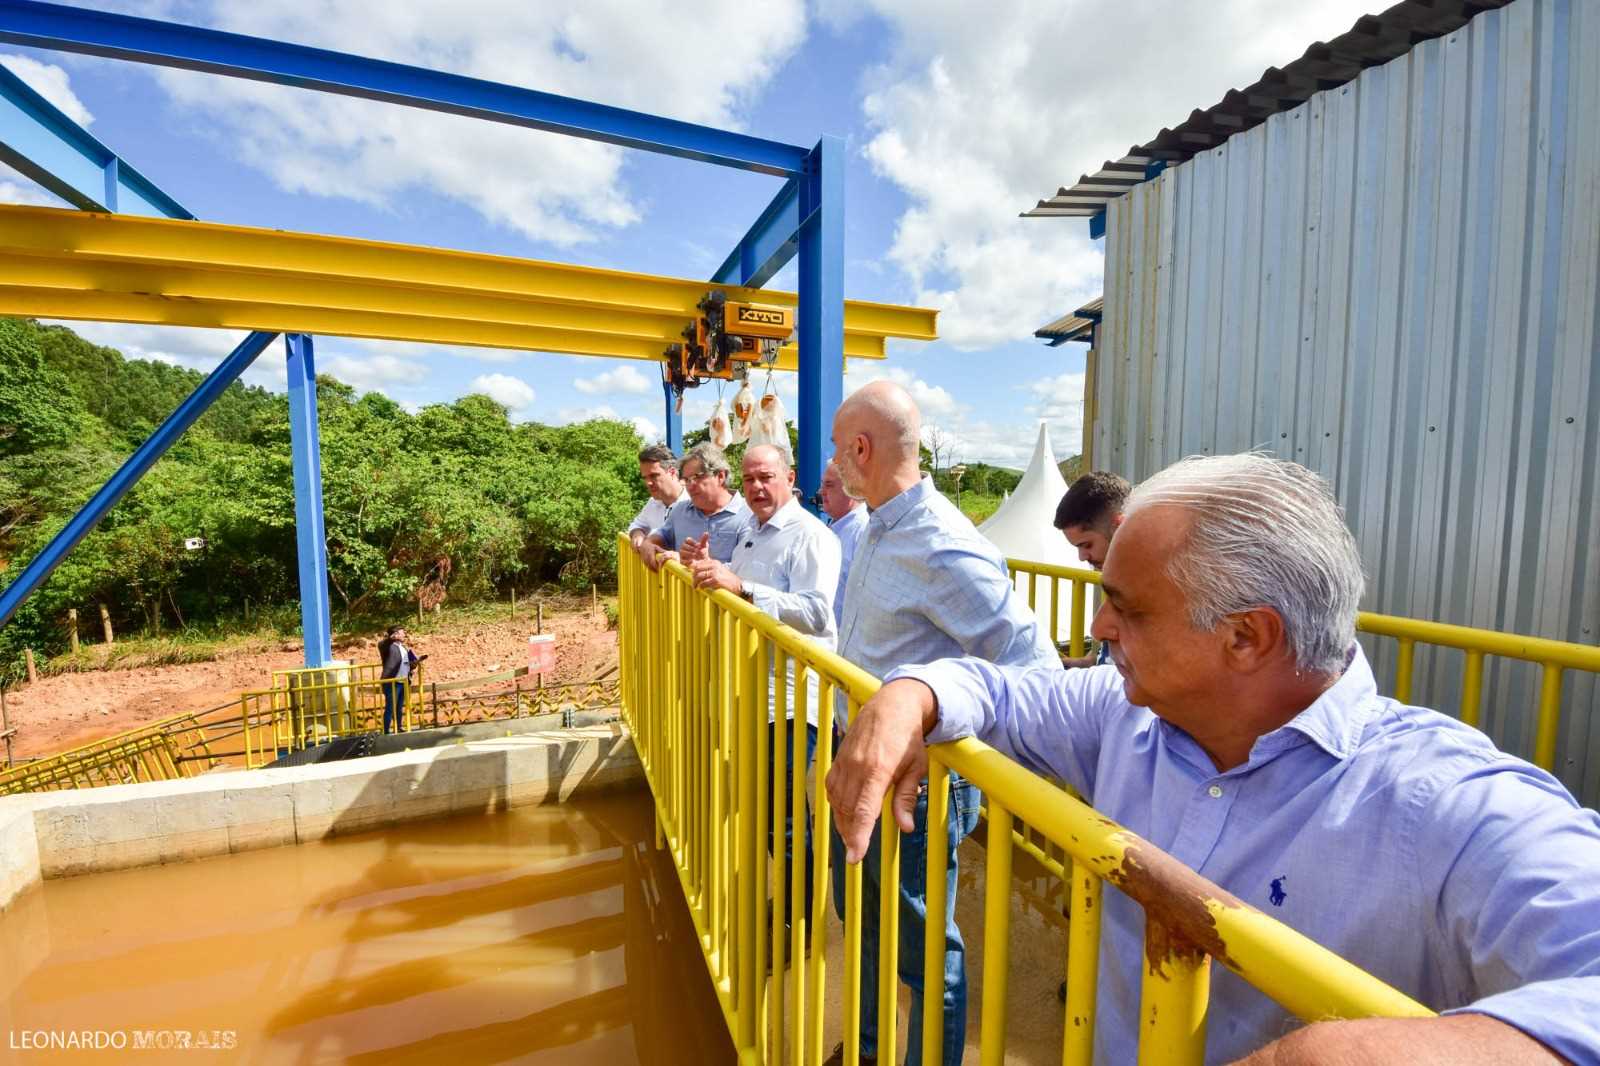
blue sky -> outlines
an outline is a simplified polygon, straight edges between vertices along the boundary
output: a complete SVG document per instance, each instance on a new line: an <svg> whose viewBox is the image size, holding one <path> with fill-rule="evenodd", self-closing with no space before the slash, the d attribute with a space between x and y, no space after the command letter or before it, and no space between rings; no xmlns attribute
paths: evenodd
<svg viewBox="0 0 1600 1066"><path fill-rule="evenodd" d="M451 4L317 0L142 0L87 5L273 37L452 70L808 144L827 132L847 139L847 297L939 307L941 341L893 345L887 364L856 364L846 388L889 374L913 389L927 419L957 440L960 459L1023 466L1042 417L1063 456L1079 448L1083 346L1042 347L1031 331L1100 292L1100 253L1081 220L1017 218L1036 199L1306 48L1346 29L1370 5L1341 0L1286 6L1275 0L1222 0L1201 6L1174 0L1006 0L994 3L684 0L668 5L626 0L459 0ZM92 58L0 46L0 58L204 220L407 242L688 277L708 277L778 187L778 179L386 105ZM657 434L664 418L653 366L620 360L318 338L319 368L412 406L487 391L520 418L559 423L605 413ZM76 323L78 331L126 352L209 370L239 337L222 331ZM47 194L0 166L0 202L51 202ZM247 376L252 383L282 388L282 356L275 348ZM716 393L710 385L689 394L685 425L703 423ZM793 375L774 376L781 394L793 398ZM772 287L793 288L792 267Z"/></svg>

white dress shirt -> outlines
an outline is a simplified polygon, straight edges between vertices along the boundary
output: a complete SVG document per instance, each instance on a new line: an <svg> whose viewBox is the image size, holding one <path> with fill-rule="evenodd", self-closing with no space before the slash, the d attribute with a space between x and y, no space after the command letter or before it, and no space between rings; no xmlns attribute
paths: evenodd
<svg viewBox="0 0 1600 1066"><path fill-rule="evenodd" d="M791 499L763 524L752 515L734 547L730 567L741 580L746 595L756 607L831 651L836 647L837 631L833 605L841 564L840 543L828 527L802 507L798 499ZM808 683L807 720L816 724L817 686L814 674ZM791 710L793 706L792 667L788 683ZM773 703L769 696L769 719L774 716Z"/></svg>
<svg viewBox="0 0 1600 1066"><path fill-rule="evenodd" d="M652 496L628 526L627 531L630 535L637 530L641 530L647 535L664 524L671 505L664 504ZM686 490L680 490L678 502L688 498Z"/></svg>

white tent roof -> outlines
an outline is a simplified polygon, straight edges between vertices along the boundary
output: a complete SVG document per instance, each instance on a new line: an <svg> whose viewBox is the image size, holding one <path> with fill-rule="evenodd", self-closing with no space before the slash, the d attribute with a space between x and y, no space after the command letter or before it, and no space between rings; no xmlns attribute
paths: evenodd
<svg viewBox="0 0 1600 1066"><path fill-rule="evenodd" d="M1062 475L1050 444L1046 425L1041 421L1034 453L1026 471L1010 498L978 529L1008 557L1060 565L1080 566L1076 551L1053 525L1056 508L1068 487Z"/></svg>

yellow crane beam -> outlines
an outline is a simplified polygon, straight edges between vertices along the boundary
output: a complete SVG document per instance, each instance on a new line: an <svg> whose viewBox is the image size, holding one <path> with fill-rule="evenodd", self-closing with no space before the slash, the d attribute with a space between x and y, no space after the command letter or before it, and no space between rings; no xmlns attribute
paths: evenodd
<svg viewBox="0 0 1600 1066"><path fill-rule="evenodd" d="M0 312L41 317L298 332L657 360L698 312L695 305L710 289L721 288L733 299L793 306L795 294L457 251L204 223L42 208L0 206ZM937 311L847 300L844 314L846 357L882 359L887 338L935 339ZM778 368L793 369L797 358L792 344L780 354Z"/></svg>

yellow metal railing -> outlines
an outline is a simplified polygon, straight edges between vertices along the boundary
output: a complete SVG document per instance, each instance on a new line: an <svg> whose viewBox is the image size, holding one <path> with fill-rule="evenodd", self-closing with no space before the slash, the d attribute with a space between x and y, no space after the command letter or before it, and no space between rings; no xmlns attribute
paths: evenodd
<svg viewBox="0 0 1600 1066"><path fill-rule="evenodd" d="M808 676L819 681L816 781L828 774L836 697L852 716L879 686L871 676L726 592L698 592L677 563L650 573L625 546L619 548L623 708L657 805L658 831L671 851L722 1009L742 1063L820 1062L824 1052L830 809L823 789L813 788L814 896L810 915L789 928L789 959L807 958L794 972L764 962L784 932L782 898L803 899L802 870L777 848L767 857L768 813L788 809L799 827L808 796L804 737ZM1092 1059L1101 885L1107 879L1147 909L1147 948L1160 965L1146 968L1140 1025L1141 1062L1201 1062L1211 959L1223 964L1302 1019L1428 1015L1427 1009L1306 938L1244 904L1063 791L973 739L930 749L929 839L941 839L949 820L947 774L956 770L988 795L990 823L987 885L1010 884L1012 849L996 843L1017 839L1014 812L1025 812L1038 858L1054 860L1072 891L1064 1063L1086 1063ZM1004 1058L1010 891L987 892L980 1061L997 1064ZM860 1026L862 868L846 870L841 1025L846 1064L856 1063ZM879 893L879 1061L896 1062L898 892ZM767 774L767 715L769 688L778 723L793 715L792 761ZM928 922L938 929L946 912L944 849L927 848ZM923 1004L923 1061L941 1062L942 996L928 995ZM885 802L880 853L882 885L899 883L899 834ZM926 937L925 988L943 983L943 937ZM794 670L793 709L782 678ZM770 926L762 912L772 898ZM1081 648L1081 613L1074 629Z"/></svg>
<svg viewBox="0 0 1600 1066"><path fill-rule="evenodd" d="M94 741L44 758L26 762L0 772L0 795L174 779L193 776L216 764L201 715L188 713L150 723L131 731Z"/></svg>
<svg viewBox="0 0 1600 1066"><path fill-rule="evenodd" d="M1398 641L1397 669L1392 696L1403 703L1412 701L1416 646L1420 644L1464 652L1459 718L1468 725L1479 726L1486 657L1497 657L1535 664L1541 671L1537 721L1531 761L1545 770L1553 769L1561 718L1561 693L1566 670L1600 674L1600 647L1511 634L1362 611L1357 619L1357 631ZM1071 585L1070 637L1073 656L1084 654L1087 620L1085 608L1087 586L1100 583L1100 575L1093 570L1010 559L1006 561L1032 608L1039 604L1041 578L1050 604L1057 605L1061 583ZM1058 639L1059 611L1051 611L1050 628L1053 641Z"/></svg>

